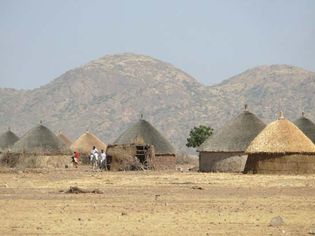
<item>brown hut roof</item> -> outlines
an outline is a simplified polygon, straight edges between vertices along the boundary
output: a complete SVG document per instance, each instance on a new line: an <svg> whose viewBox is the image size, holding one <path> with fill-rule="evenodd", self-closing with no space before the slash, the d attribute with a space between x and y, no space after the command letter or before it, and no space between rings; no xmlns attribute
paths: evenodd
<svg viewBox="0 0 315 236"><path fill-rule="evenodd" d="M265 126L263 122L252 113L246 110L239 115L235 118L229 122L222 128L216 132L205 141L198 149L199 152L244 152L249 144Z"/></svg>
<svg viewBox="0 0 315 236"><path fill-rule="evenodd" d="M309 119L304 116L304 112L301 117L294 122L294 123L308 138L312 140L313 143L315 143L315 124Z"/></svg>
<svg viewBox="0 0 315 236"><path fill-rule="evenodd" d="M52 155L63 154L67 152L68 150L64 144L59 140L55 134L46 127L41 124L30 130L24 135L22 136L20 140L15 143L12 148L12 152L17 153L39 154Z"/></svg>
<svg viewBox="0 0 315 236"><path fill-rule="evenodd" d="M3 151L13 146L15 142L17 142L19 139L10 129L4 133L0 136L0 151Z"/></svg>
<svg viewBox="0 0 315 236"><path fill-rule="evenodd" d="M73 143L70 147L71 150L74 151L80 151L78 152L87 154L90 153L91 150L94 145L98 150L104 149L102 150L106 150L107 146L106 144L105 144L98 138L93 134L90 132L88 131L83 134L75 141Z"/></svg>
<svg viewBox="0 0 315 236"><path fill-rule="evenodd" d="M309 153L315 153L315 146L309 138L297 127L291 122L282 117L277 120L267 125L265 129L253 140L245 152L250 154L257 153L273 153L286 154Z"/></svg>
<svg viewBox="0 0 315 236"><path fill-rule="evenodd" d="M65 147L70 147L72 143L72 141L61 132L58 132L60 133L56 136L67 146Z"/></svg>
<svg viewBox="0 0 315 236"><path fill-rule="evenodd" d="M132 125L124 132L120 135L114 143L119 144L130 144L134 143L147 144L154 145L155 151L158 154L175 154L175 149L169 141L154 127L147 121L143 119L140 119L139 121Z"/></svg>

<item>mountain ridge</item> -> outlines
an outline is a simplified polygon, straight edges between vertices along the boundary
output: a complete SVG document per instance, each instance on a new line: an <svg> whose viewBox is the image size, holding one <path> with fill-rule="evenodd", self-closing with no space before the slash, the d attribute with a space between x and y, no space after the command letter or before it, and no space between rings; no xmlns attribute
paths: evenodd
<svg viewBox="0 0 315 236"><path fill-rule="evenodd" d="M297 110L303 110L309 113L310 118L315 116L312 108L315 101L315 73L294 66L284 65L259 66L245 71L218 84L209 86L204 85L188 74L172 65L148 56L129 53L108 55L89 62L66 72L54 80L43 86L30 90L17 90L0 87L0 130L5 130L9 125L20 134L29 129L42 120L56 132L60 130L74 140L88 128L107 143L112 142L131 122L135 122L141 114L164 134L178 149L185 150L185 142L191 128L200 124L210 125L216 129L234 116L241 112L245 103L249 105L250 109L266 122L273 120L278 110L283 110L288 117L298 118Z"/></svg>

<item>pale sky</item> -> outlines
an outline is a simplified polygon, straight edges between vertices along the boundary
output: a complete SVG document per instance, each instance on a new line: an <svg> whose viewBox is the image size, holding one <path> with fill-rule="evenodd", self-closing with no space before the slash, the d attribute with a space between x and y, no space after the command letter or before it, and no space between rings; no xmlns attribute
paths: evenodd
<svg viewBox="0 0 315 236"><path fill-rule="evenodd" d="M264 64L289 64L315 71L315 0L219 0L215 1L205 0L106 0L0 0L0 87L20 88L27 89L38 87L51 81L66 71L108 54L130 52L148 55L170 63L186 72L204 84L210 85L218 83L249 68Z"/></svg>

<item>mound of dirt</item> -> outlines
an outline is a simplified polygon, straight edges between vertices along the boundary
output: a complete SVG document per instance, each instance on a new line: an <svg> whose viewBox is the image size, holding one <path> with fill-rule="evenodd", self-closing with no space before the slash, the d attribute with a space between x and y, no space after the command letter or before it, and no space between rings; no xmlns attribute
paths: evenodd
<svg viewBox="0 0 315 236"><path fill-rule="evenodd" d="M69 191L68 189L65 193L77 194L82 193L90 193L99 194L103 194L103 192L98 189L90 190L92 191L88 190L82 189L76 186L70 186Z"/></svg>

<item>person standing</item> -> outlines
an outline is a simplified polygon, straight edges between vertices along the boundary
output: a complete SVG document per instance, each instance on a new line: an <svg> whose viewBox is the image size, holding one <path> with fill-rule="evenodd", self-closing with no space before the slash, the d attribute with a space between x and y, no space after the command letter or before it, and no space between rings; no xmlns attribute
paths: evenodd
<svg viewBox="0 0 315 236"><path fill-rule="evenodd" d="M107 165L106 154L102 148L101 153L101 163L100 168L105 170L106 172L107 168Z"/></svg>
<svg viewBox="0 0 315 236"><path fill-rule="evenodd" d="M75 151L74 150L74 154L72 158L73 166L74 164L75 168L78 168L79 162L79 152Z"/></svg>
<svg viewBox="0 0 315 236"><path fill-rule="evenodd" d="M90 162L93 170L94 170L98 168L99 168L99 155L98 151L94 145L93 147L90 154Z"/></svg>

